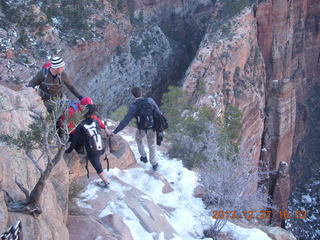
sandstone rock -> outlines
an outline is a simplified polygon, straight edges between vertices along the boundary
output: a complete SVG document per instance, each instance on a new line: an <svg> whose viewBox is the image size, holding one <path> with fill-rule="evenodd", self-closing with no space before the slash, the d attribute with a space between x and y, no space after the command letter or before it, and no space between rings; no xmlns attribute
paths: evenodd
<svg viewBox="0 0 320 240"><path fill-rule="evenodd" d="M111 176L112 184L120 185L123 191L123 195L118 193L112 190L112 186L109 190L96 192L96 197L93 199L89 199L85 202L91 207L84 207L80 208L74 207L72 208L73 214L80 215L86 215L91 216L95 218L103 218L106 217L100 214L105 209L107 204L116 203L123 200L127 207L129 207L144 229L150 233L159 233L163 232L165 239L170 239L174 236L175 232L173 228L166 219L161 208L151 200L151 198L133 186L126 183L114 176ZM102 221L108 229L113 229L113 232L118 232L118 224L115 225L110 221L106 219ZM117 218L116 216L111 218ZM120 222L119 224L125 224Z"/></svg>
<svg viewBox="0 0 320 240"><path fill-rule="evenodd" d="M310 179L310 173L309 169L305 167L312 158L309 154L314 155L317 150L312 151L313 147L318 144L307 144L305 140L310 138L306 136L315 130L312 126L309 132L307 125L308 119L312 119L309 114L316 108L315 104L309 101L307 96L311 94L314 87L319 81L319 75L316 69L318 54L320 50L320 46L319 41L320 37L319 32L315 33L316 25L319 25L314 20L314 16L319 14L319 8L314 8L316 1L308 1L304 0L296 1L292 4L284 0L274 1L268 0L258 6L256 16L258 27L258 41L264 60L266 67L266 98L267 98L265 127L263 139L264 144L267 150L261 156L265 164L262 166L267 170L276 170L280 162L284 161L291 165L294 151L296 156L303 154L297 159L303 159L296 167L300 173L307 172L305 176ZM276 186L277 190L273 197L274 202L278 205L279 209L286 209L288 199L290 195L290 186L289 181L284 181ZM268 187L272 186L277 183L270 181ZM276 85L273 80L277 80ZM298 146L298 152L295 152ZM280 226L279 220L277 223Z"/></svg>
<svg viewBox="0 0 320 240"><path fill-rule="evenodd" d="M1 191L0 194L0 234L5 231L6 231L8 226L7 227L8 221L8 214L6 204L4 200L4 192ZM0 189L1 187L1 180L0 182Z"/></svg>
<svg viewBox="0 0 320 240"><path fill-rule="evenodd" d="M162 204L158 203L157 205L163 210L165 211L166 215L171 216L172 216L172 213L177 209L170 207L166 206Z"/></svg>
<svg viewBox="0 0 320 240"><path fill-rule="evenodd" d="M193 195L198 198L203 198L205 196L206 192L205 188L203 186L199 185L194 189L194 191Z"/></svg>
<svg viewBox="0 0 320 240"><path fill-rule="evenodd" d="M263 231L266 232L269 237L273 240L296 240L296 239L293 235L293 234L287 231L282 228L278 227L272 227L260 226L262 227L258 227Z"/></svg>
<svg viewBox="0 0 320 240"><path fill-rule="evenodd" d="M122 140L121 142L121 136L117 135L116 135L110 138L110 153L114 153L119 152L121 148L124 148L123 144L124 144Z"/></svg>
<svg viewBox="0 0 320 240"><path fill-rule="evenodd" d="M67 168L62 160L53 171L52 177L47 180L46 185L40 200L40 204L43 212L37 219L29 215L18 213L7 212L6 206L3 203L3 194L0 195L0 213L0 218L1 228L10 226L18 220L22 221L23 234L25 239L42 240L65 240L69 239L68 231L64 223L67 211L68 193L68 181ZM0 133L14 135L20 130L27 129L29 124L32 122L30 108L39 111L45 111L41 100L34 90L30 89L24 89L21 91L17 92L0 85ZM24 195L15 183L15 178L24 185L25 189L32 190L38 180L40 174L31 161L25 155L23 151L16 148L0 142L0 176L1 188L8 191L15 200L25 199ZM41 157L38 164L45 167L45 160ZM40 157L39 152L35 152L36 157Z"/></svg>
<svg viewBox="0 0 320 240"><path fill-rule="evenodd" d="M70 240L87 240L92 239L92 240L96 239L103 240L119 240L110 232L98 221L92 217L90 216L69 216L68 219L67 225L69 230Z"/></svg>
<svg viewBox="0 0 320 240"><path fill-rule="evenodd" d="M8 49L10 50L6 51L5 55L7 59L8 58L14 58L14 51L12 49Z"/></svg>
<svg viewBox="0 0 320 240"><path fill-rule="evenodd" d="M229 30L225 32L221 30L208 31L200 44L197 54L193 60L186 73L183 86L184 89L198 106L206 104L212 108L215 116L222 117L228 104L232 104L238 107L242 113L242 126L241 133L240 153L243 157L252 160L254 165L258 164L260 157L261 138L263 133L264 125L264 118L263 113L265 105L265 79L266 75L264 67L264 62L258 45L257 36L257 27L255 23L254 15L251 10L247 10L221 27ZM203 83L205 87L204 92L200 92L199 87Z"/></svg>
<svg viewBox="0 0 320 240"><path fill-rule="evenodd" d="M218 232L217 239L222 240L234 240L236 239L231 233L221 232L219 234Z"/></svg>
<svg viewBox="0 0 320 240"><path fill-rule="evenodd" d="M117 240L133 240L130 230L127 225L123 222L123 219L119 216L115 214L110 214L103 218L101 218L101 222L107 224L105 225L111 226L114 231L115 229L115 231L118 236L117 235Z"/></svg>
<svg viewBox="0 0 320 240"><path fill-rule="evenodd" d="M146 170L145 173L149 175L154 177L154 178L163 182L164 184L163 188L162 189L162 193L164 194L169 193L173 191L174 191L174 190L170 184L165 177L160 174L157 172L149 170Z"/></svg>
<svg viewBox="0 0 320 240"><path fill-rule="evenodd" d="M64 160L62 159L55 167L52 172L50 180L51 180L54 190L56 194L56 199L57 203L61 209L63 216L63 220L64 224L67 220L68 214L68 206L69 182L69 173L68 168Z"/></svg>

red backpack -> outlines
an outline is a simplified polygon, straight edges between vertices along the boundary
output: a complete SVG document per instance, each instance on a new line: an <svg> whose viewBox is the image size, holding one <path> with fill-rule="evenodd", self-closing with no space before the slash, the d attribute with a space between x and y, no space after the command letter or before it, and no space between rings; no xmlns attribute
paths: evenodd
<svg viewBox="0 0 320 240"><path fill-rule="evenodd" d="M45 78L46 79L48 75L49 71L50 68L52 64L51 65L51 61L48 61L44 63L42 67L42 71L43 75Z"/></svg>

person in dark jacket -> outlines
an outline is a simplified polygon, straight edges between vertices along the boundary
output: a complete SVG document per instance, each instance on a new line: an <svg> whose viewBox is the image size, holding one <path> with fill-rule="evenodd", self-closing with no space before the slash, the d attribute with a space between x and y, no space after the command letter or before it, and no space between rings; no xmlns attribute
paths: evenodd
<svg viewBox="0 0 320 240"><path fill-rule="evenodd" d="M61 57L53 57L51 60L51 65L45 74L45 69L40 70L29 83L26 87L34 87L39 86L39 94L44 102L45 106L50 113L53 109L53 107L49 100L55 98L62 98L63 92L63 84L71 91L71 93L75 96L81 101L82 97L78 91L74 87L70 79L64 71L65 69L65 63Z"/></svg>
<svg viewBox="0 0 320 240"><path fill-rule="evenodd" d="M104 172L102 168L102 166L100 160L104 155L105 153L105 149L100 151L94 151L90 148L90 144L89 139L86 133L83 125L91 125L94 120L98 120L97 121L102 129L103 128L106 132L107 136L112 136L113 134L112 132L108 130L99 118L95 115L94 114L96 110L95 105L89 103L86 107L86 113L84 117L85 119L77 126L74 134L72 138L71 143L69 147L65 152L66 153L71 153L75 146L80 143L84 143L86 150L87 154L87 158L95 169L99 177L101 178L102 182L97 183L103 187L107 187L110 185Z"/></svg>
<svg viewBox="0 0 320 240"><path fill-rule="evenodd" d="M146 136L149 150L149 156L150 162L152 166L155 171L157 170L159 166L158 162L156 158L156 133L154 129L143 130L139 128L137 123L137 129L135 137L140 155L140 160L145 163L149 162L148 161L147 157L142 140L144 136ZM115 134L119 133L122 130L127 126L132 118L138 119L139 105L140 102L146 99L142 97L142 90L138 87L134 87L131 91L135 99L134 103L130 105L128 112L124 118L113 132ZM155 101L151 98L147 98L148 103L150 103L154 107L154 111L156 111L160 114L162 114L161 111Z"/></svg>

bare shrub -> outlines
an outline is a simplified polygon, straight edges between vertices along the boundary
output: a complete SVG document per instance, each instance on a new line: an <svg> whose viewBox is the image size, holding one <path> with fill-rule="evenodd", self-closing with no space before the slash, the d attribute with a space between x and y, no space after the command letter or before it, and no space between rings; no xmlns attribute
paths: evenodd
<svg viewBox="0 0 320 240"><path fill-rule="evenodd" d="M38 112L32 109L30 109L33 121L27 130L20 130L16 136L7 135L5 134L0 134L0 141L6 142L7 144L16 146L18 149L22 149L40 173L40 176L36 184L30 192L22 183L20 183L16 177L15 181L20 190L24 193L26 199L19 200L17 201L12 198L7 191L2 189L5 193L5 200L9 211L16 212L21 212L35 216L37 216L43 212L40 205L40 199L46 184L46 182L54 168L62 158L68 139L69 130L66 126L68 125L70 120L75 122L75 118L80 119L79 115L69 120L67 116L63 127L62 133L58 134L57 127L57 121L66 108L66 104L57 99L52 102L54 108L53 112L49 113ZM45 162L45 168L42 168L39 163L42 158ZM36 157L35 151L40 151L41 153L39 158Z"/></svg>

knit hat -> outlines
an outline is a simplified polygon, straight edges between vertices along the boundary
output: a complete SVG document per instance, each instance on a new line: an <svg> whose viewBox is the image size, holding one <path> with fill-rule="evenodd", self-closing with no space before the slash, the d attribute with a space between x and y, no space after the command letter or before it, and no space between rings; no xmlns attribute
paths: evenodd
<svg viewBox="0 0 320 240"><path fill-rule="evenodd" d="M51 59L51 68L59 68L65 66L65 63L61 57L54 57L52 58Z"/></svg>
<svg viewBox="0 0 320 240"><path fill-rule="evenodd" d="M93 104L93 102L91 98L89 97L85 97L81 99L80 104L83 105Z"/></svg>

